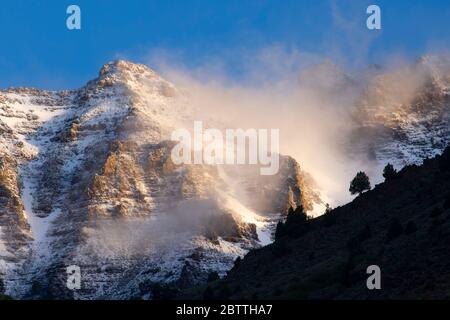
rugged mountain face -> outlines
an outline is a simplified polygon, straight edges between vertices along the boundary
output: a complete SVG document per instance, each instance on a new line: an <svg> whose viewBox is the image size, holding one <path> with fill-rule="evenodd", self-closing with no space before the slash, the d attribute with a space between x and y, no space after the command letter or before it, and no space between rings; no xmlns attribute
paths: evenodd
<svg viewBox="0 0 450 320"><path fill-rule="evenodd" d="M320 200L312 188L311 178L302 171L293 158L282 156L279 173L274 176L260 176L258 168L248 167L193 165L175 165L169 156L175 143L169 139L171 132L180 127L192 127L193 113L184 93L145 66L118 60L103 66L98 77L79 90L54 92L31 89L11 89L0 92L0 275L3 292L21 298L78 298L83 299L106 298L151 298L154 287L162 284L185 287L204 282L210 271L224 272L230 268L234 259L251 249L270 242L274 225L287 208L301 204L308 208ZM66 266L78 265L82 272L82 290L71 291L66 288Z"/></svg>
<svg viewBox="0 0 450 320"><path fill-rule="evenodd" d="M189 297L212 299L409 299L449 299L450 259L448 254L450 237L450 146L443 155L426 161L420 166L412 165L404 168L393 178L356 198L353 202L312 220L291 219L286 225L289 232L285 232L271 245L251 251L242 261L238 261L225 278L195 291L188 291ZM369 265L378 265L381 270L381 290L368 290L366 283L369 276L366 272Z"/></svg>
<svg viewBox="0 0 450 320"><path fill-rule="evenodd" d="M380 185L346 205L305 223L292 223L284 229L291 231L269 246L251 251L242 261L238 260L224 279L193 291L184 291L190 296L211 299L305 298L309 299L426 298L448 298L448 260L446 256L448 229L447 218L450 208L450 189L448 172L450 152L448 147L443 157L427 160L441 153L450 141L450 61L447 57L427 56L420 59L414 65L387 71L376 67L357 77L347 75L333 64L325 63L308 70L300 75L300 83L316 93L323 94L324 103L350 109L352 129L349 136L342 134L341 141L350 155L360 159L362 155L377 167L380 175L384 165L389 162L400 168L405 167L396 178ZM369 291L366 286L366 267L374 264L381 266L383 291ZM342 101L334 103L335 96Z"/></svg>
<svg viewBox="0 0 450 320"><path fill-rule="evenodd" d="M353 117L355 125L354 134L351 139L350 148L354 151L366 153L369 158L384 163L389 161L400 167L413 163L419 164L424 159L441 153L450 140L450 59L446 56L426 56L419 59L417 64L387 72L379 72L370 78L369 82L358 101Z"/></svg>
<svg viewBox="0 0 450 320"><path fill-rule="evenodd" d="M223 275L232 267L234 259L253 249L271 242L275 226L289 208L301 205L308 211L321 202L311 177L290 156L281 156L279 173L273 176L260 176L258 166L175 165L170 156L175 143L169 138L174 129L192 127L194 120L203 120L205 126L220 128L233 127L216 119L197 119L198 113L189 101L189 95L144 66L124 61L116 61L104 65L97 78L78 90L54 92L25 88L0 90L0 291L21 298L55 298L106 299L155 298L155 292L161 293L161 285L168 290L185 288L205 282L211 270ZM367 155L381 165L388 161L399 167L421 161L440 152L450 140L450 76L450 61L441 57L424 57L415 65L391 72L375 71L368 76L369 82L360 96L361 83L328 62L304 72L300 78L301 85L318 91L323 104L335 103L338 94L340 106L356 105L352 114L354 128L350 142L343 138L353 153ZM66 288L66 266L79 265L82 272L82 289L74 292Z"/></svg>

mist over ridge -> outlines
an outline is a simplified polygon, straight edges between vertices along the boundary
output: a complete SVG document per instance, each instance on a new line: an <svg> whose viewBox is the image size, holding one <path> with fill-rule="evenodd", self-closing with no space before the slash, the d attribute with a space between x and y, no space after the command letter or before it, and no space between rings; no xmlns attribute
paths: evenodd
<svg viewBox="0 0 450 320"><path fill-rule="evenodd" d="M313 176L322 191L324 200L334 206L344 204L352 199L347 190L349 181L359 169L366 171L375 184L382 181L381 171L389 159L381 154L374 160L372 150L361 150L360 143L352 144L360 127L385 125L394 128L398 123L392 124L399 108L411 106L420 94L432 84L438 83L443 94L449 84L449 58L446 54L423 56L412 62L394 55L389 59L383 61L385 65L369 65L362 67L340 66L331 59L295 50L274 46L250 53L243 52L240 68L242 74L237 78L228 74L224 65L213 61L195 68L184 66L177 57L162 51L150 56L147 64L156 66L163 76L170 80L186 94L197 112L196 119L216 119L231 128L279 128L281 153L295 157L303 168ZM385 120L369 123L363 113L384 114ZM405 155L403 161L396 163L397 167L420 161L420 157ZM366 137L366 149L373 148L376 138ZM406 115L400 115L398 121L406 120ZM421 117L410 110L412 117Z"/></svg>

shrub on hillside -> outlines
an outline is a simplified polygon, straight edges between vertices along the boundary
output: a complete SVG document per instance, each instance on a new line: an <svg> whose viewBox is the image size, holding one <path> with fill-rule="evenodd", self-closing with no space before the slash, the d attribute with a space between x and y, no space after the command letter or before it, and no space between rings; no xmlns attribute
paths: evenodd
<svg viewBox="0 0 450 320"><path fill-rule="evenodd" d="M383 171L383 176L385 179L385 181L388 181L396 178L397 174L397 172L394 168L392 164L388 163L385 167Z"/></svg>
<svg viewBox="0 0 450 320"><path fill-rule="evenodd" d="M279 240L280 239L284 236L286 235L285 228L285 224L283 222L279 221L276 227L275 236L275 240Z"/></svg>
<svg viewBox="0 0 450 320"><path fill-rule="evenodd" d="M370 181L368 176L367 176L365 172L358 172L354 179L351 181L349 190L352 195L357 194L357 192L360 196L364 191L372 189L371 188Z"/></svg>
<svg viewBox="0 0 450 320"><path fill-rule="evenodd" d="M291 207L289 210L285 223L281 222L278 223L275 233L275 240L280 239L283 237L287 236L296 238L301 236L305 234L308 230L309 219L302 206L298 206L294 211Z"/></svg>
<svg viewBox="0 0 450 320"><path fill-rule="evenodd" d="M296 209L289 214L288 215L286 221L287 224L296 224L301 225L305 224L308 219L308 217L302 206L298 206Z"/></svg>

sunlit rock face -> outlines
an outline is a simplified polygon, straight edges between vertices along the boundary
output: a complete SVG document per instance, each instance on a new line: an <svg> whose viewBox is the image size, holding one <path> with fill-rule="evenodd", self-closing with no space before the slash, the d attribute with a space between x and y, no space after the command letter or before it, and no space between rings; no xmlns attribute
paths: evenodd
<svg viewBox="0 0 450 320"><path fill-rule="evenodd" d="M400 168L411 163L421 163L424 159L441 153L450 140L450 56L423 56L414 63L394 66L386 68L377 65L371 66L364 70L348 73L332 63L327 62L308 68L300 74L300 86L308 88L326 104L338 108L346 115L344 128L353 127L348 132L344 130L337 141L345 146L345 153L357 158L362 157L377 163L391 162Z"/></svg>
<svg viewBox="0 0 450 320"><path fill-rule="evenodd" d="M311 177L304 173L293 158L281 155L279 172L273 176L260 176L259 168L248 166L175 165L169 156L176 142L170 140L170 132L181 127L190 127L195 120L186 94L145 66L124 61L114 61L103 66L97 78L78 90L53 92L25 88L0 91L0 275L3 292L18 298L83 299L110 299L153 298L156 288L163 286L169 291L205 282L211 270L223 274L230 269L236 257L244 255L247 251L270 242L274 227L291 206L303 205L307 209L320 202ZM81 268L81 290L71 291L66 286L66 266L76 265Z"/></svg>
<svg viewBox="0 0 450 320"><path fill-rule="evenodd" d="M0 290L17 298L150 299L173 294L176 290L205 282L209 273L215 271L222 275L231 268L236 257L271 241L275 226L289 208L301 205L311 212L321 201L313 180L291 156L281 156L277 175L262 176L258 165L207 165L175 164L170 154L176 142L171 140L171 133L178 128L191 128L199 113L190 102L189 92L175 86L145 66L124 61L116 61L103 65L97 77L78 90L52 92L26 88L0 90ZM362 81L356 80L331 63L325 63L305 71L300 77L301 86L318 90L323 105L336 102L352 108L351 137L338 137L348 145L348 154L366 157L377 163L392 162L396 167L419 162L440 152L450 140L450 62L444 57L424 57L414 65L387 72L380 69L373 71ZM71 291L66 286L66 266L79 265L83 274L81 290ZM227 128L231 125L208 115L205 127Z"/></svg>
<svg viewBox="0 0 450 320"><path fill-rule="evenodd" d="M350 144L352 149L364 152L370 159L385 162L390 161L398 167L413 163L421 163L423 159L434 156L441 153L450 140L450 58L443 56L426 56L419 59L416 64L387 72L381 71L370 79L357 104L354 114L355 131Z"/></svg>

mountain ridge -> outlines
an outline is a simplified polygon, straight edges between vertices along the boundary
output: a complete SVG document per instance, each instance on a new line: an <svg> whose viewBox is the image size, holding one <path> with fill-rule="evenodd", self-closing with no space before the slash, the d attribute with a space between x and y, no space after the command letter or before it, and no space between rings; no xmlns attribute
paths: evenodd
<svg viewBox="0 0 450 320"><path fill-rule="evenodd" d="M46 91L29 88L0 90L0 192L0 277L3 290L11 296L30 299L150 299L158 297L163 286L171 293L207 282L209 272L217 272L223 277L233 265L233 261L251 250L271 243L277 222L284 219L290 207L302 206L308 211L322 201L313 179L293 157L280 155L280 171L274 176L262 177L255 166L241 167L176 165L171 161L170 152L175 142L170 140L170 133L177 128L190 127L198 114L189 102L189 96L146 66L117 59L102 66L97 77L77 90ZM355 139L347 141L352 154L363 154L380 165L389 161L400 167L421 161L440 152L450 139L448 117L450 79L444 68L430 68L437 62L426 58L411 70L388 73L377 71L354 105L353 132ZM329 63L318 70L329 78L322 89L333 94L345 88L352 92L355 83L348 75ZM78 264L82 271L82 291L67 290L65 267ZM405 90L390 85L421 68L426 70L425 77ZM225 128L227 124L212 120L205 125ZM305 79L305 73L302 80L314 87L315 79ZM353 102L352 96L343 99Z"/></svg>
<svg viewBox="0 0 450 320"><path fill-rule="evenodd" d="M302 172L294 159L281 156L281 173L270 179L260 178L255 167L246 169L174 165L169 156L174 143L166 139L173 130L193 122L186 101L173 85L145 66L119 60L105 64L97 77L78 90L64 91L43 91L29 88L11 89L0 92L0 123L5 133L0 138L0 157L5 159L2 173L6 177L0 186L6 189L2 199L7 202L15 201L16 205L1 213L0 220L10 231L1 234L0 268L6 293L12 296L25 298L72 299L151 297L151 288L158 283L183 283L187 285L205 281L210 271L226 272L237 255L242 255L249 249L269 240L277 217L290 206L311 201L302 196L306 183L302 182ZM76 264L83 270L83 290L70 292L65 285L65 267ZM246 192L234 193L231 183L237 176ZM264 191L260 196L249 198L249 190L257 188ZM264 198L265 207L257 207L258 200ZM187 222L184 229L178 224L178 220Z"/></svg>

